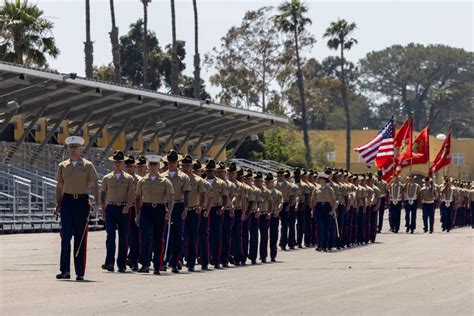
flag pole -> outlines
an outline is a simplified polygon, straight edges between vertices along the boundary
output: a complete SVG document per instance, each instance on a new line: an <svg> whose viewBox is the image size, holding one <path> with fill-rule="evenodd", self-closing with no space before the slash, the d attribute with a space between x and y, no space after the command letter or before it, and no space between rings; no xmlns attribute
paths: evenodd
<svg viewBox="0 0 474 316"><path fill-rule="evenodd" d="M429 139L429 118L426 118L426 125L428 137L428 152L427 163L428 167L427 170L427 175L429 176L431 164L430 161L430 156Z"/></svg>
<svg viewBox="0 0 474 316"><path fill-rule="evenodd" d="M410 125L411 123L411 132L410 139L411 139L410 143L411 149L410 162L409 171L410 169L410 174L412 173L412 169L413 151L413 133L414 117L414 113L412 110L410 113L411 120Z"/></svg>
<svg viewBox="0 0 474 316"><path fill-rule="evenodd" d="M394 169L391 176L390 177L388 184L391 184L392 182L395 177L396 171L396 169ZM394 118L393 123L393 135L392 135L395 140L396 132L396 121ZM394 164L395 162L395 153L394 151L393 162ZM394 116L392 112L392 114L392 119ZM392 167L395 168L396 168L396 166Z"/></svg>
<svg viewBox="0 0 474 316"><path fill-rule="evenodd" d="M448 134L447 137L450 137L451 138L451 128L452 128L452 120L451 119L449 120L449 125L448 125ZM447 173L447 176L449 177L450 175L449 175L449 171L450 171L450 165L451 165L451 163L449 165L447 165L447 172L446 173ZM451 139L450 139L450 142L451 142ZM450 143L450 146L451 146L451 143ZM451 153L450 153L451 154Z"/></svg>

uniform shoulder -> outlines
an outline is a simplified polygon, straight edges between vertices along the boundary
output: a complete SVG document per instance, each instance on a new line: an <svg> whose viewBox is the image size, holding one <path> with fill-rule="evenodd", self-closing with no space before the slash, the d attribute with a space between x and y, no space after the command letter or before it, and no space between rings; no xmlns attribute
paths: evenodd
<svg viewBox="0 0 474 316"><path fill-rule="evenodd" d="M85 158L81 158L83 163L85 166L88 165L93 165L93 163Z"/></svg>
<svg viewBox="0 0 474 316"><path fill-rule="evenodd" d="M123 176L127 179L130 180L134 180L134 177L131 175L125 172L123 172Z"/></svg>
<svg viewBox="0 0 474 316"><path fill-rule="evenodd" d="M178 170L178 175L183 178L186 179L190 180L190 177L185 173L180 170Z"/></svg>
<svg viewBox="0 0 474 316"><path fill-rule="evenodd" d="M112 171L110 172L105 175L104 175L103 179L109 179L113 177L114 176L114 172ZM126 173L123 174L126 175Z"/></svg>

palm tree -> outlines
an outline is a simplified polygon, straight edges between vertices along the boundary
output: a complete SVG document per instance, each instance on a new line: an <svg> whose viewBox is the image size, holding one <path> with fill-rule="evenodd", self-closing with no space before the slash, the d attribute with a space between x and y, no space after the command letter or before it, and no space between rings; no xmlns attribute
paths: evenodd
<svg viewBox="0 0 474 316"><path fill-rule="evenodd" d="M198 20L197 1L193 0L194 18L194 29L195 45L194 66L193 95L195 99L200 99L201 91L200 92L201 87L200 78L200 57L198 48Z"/></svg>
<svg viewBox="0 0 474 316"><path fill-rule="evenodd" d="M114 83L121 83L121 76L120 53L120 49L118 36L119 32L118 28L116 25L114 7L114 0L110 0L110 6L111 16L112 28L110 33L109 33L111 41L114 70Z"/></svg>
<svg viewBox="0 0 474 316"><path fill-rule="evenodd" d="M172 94L177 95L179 94L178 79L179 75L178 72L179 72L177 52L176 33L176 28L175 7L174 0L171 0L171 5L172 27L172 38L171 71L171 90Z"/></svg>
<svg viewBox="0 0 474 316"><path fill-rule="evenodd" d="M304 30L306 26L312 23L309 18L305 17L305 13L307 13L307 9L306 5L298 0L292 0L282 3L278 8L279 14L275 16L274 21L278 30L282 31L292 36L293 36L293 44L296 57L297 79L297 84L299 92L299 98L301 107L302 115L303 138L305 147L305 157L307 166L311 168L311 155L308 132L307 111L305 102L304 81L301 66L301 61L299 49L299 39L300 35Z"/></svg>
<svg viewBox="0 0 474 316"><path fill-rule="evenodd" d="M0 45L0 59L4 61L20 64L33 65L41 67L47 67L46 55L56 58L59 54L59 50L56 46L55 40L52 34L53 23L43 17L43 12L35 5L28 3L28 0L23 1L17 0L15 1L5 1L0 8L0 38L2 38Z"/></svg>
<svg viewBox="0 0 474 316"><path fill-rule="evenodd" d="M84 42L85 64L85 69L86 77L88 78L92 78L93 76L93 42L91 41L90 30L90 0L86 0L85 2L86 24L86 41Z"/></svg>
<svg viewBox="0 0 474 316"><path fill-rule="evenodd" d="M150 0L139 0L143 3L144 17L143 26L144 24L143 41L143 87L147 89L149 88L148 75L148 33L147 29L148 15L147 11L148 3L152 2Z"/></svg>
<svg viewBox="0 0 474 316"><path fill-rule="evenodd" d="M347 96L347 84L346 80L344 52L346 50L350 50L354 44L358 43L356 39L348 37L356 29L356 23L349 23L343 19L339 19L335 22L331 22L330 26L327 29L323 36L329 38L327 45L330 49L336 50L340 47L340 64L341 70L340 74L341 88L341 96L346 118L346 169L350 169L351 140L351 123L349 103Z"/></svg>

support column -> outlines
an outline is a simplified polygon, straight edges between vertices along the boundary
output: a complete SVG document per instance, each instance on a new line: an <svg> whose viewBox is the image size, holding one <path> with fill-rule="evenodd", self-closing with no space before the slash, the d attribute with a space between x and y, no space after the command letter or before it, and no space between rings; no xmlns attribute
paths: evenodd
<svg viewBox="0 0 474 316"><path fill-rule="evenodd" d="M216 142L219 138L219 135L217 134L215 134L213 140L209 146L205 151L205 152L201 154L200 158L201 160L205 157Z"/></svg>
<svg viewBox="0 0 474 316"><path fill-rule="evenodd" d="M130 147L135 141L146 126L150 120L151 119L148 119L144 121L144 123L136 132L130 141L126 141L125 147L123 151L124 155L127 153Z"/></svg>
<svg viewBox="0 0 474 316"><path fill-rule="evenodd" d="M91 139L90 137L87 145L83 151L83 153L85 153L91 148L93 143L97 140L100 134L108 123L111 121L112 117L112 115L110 116L108 116L104 121L98 128L96 133Z"/></svg>
<svg viewBox="0 0 474 316"><path fill-rule="evenodd" d="M225 149L226 147L232 139L235 134L235 132L233 132L227 139L217 153L214 158L214 160L218 160L217 159L222 153Z"/></svg>
<svg viewBox="0 0 474 316"><path fill-rule="evenodd" d="M56 122L53 127L48 133L45 137L45 138L40 145L37 152L35 152L31 158L30 163L30 164L34 164L33 163L39 155L41 153L48 142L53 136L55 132L62 122L70 112L70 109L66 109L68 110L63 111L61 115ZM46 130L48 125L49 124L46 124Z"/></svg>
<svg viewBox="0 0 474 316"><path fill-rule="evenodd" d="M34 117L30 123L28 127L17 141L14 146L11 150L7 155L5 159L5 163L9 163L8 162L14 155L17 149L21 144L27 137L33 128L34 126L42 116L46 110L47 108L47 104L42 106L38 112Z"/></svg>

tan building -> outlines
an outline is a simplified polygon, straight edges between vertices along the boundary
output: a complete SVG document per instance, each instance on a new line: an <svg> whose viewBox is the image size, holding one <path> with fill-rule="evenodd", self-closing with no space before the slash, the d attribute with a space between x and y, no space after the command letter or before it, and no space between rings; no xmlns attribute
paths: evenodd
<svg viewBox="0 0 474 316"><path fill-rule="evenodd" d="M443 168L438 175L438 181L440 176L449 175L453 177L467 180L474 179L474 139L457 139L453 138L451 146L452 158L452 165L448 167ZM334 145L334 151L327 153L328 159L333 162L334 166L343 168L345 167L346 147L346 135L345 130L324 130L320 131L311 131L310 134L316 134L320 136L327 137L333 141ZM378 130L352 130L351 135L351 147L355 148L366 143L378 133ZM369 168L359 159L359 155L353 150L351 150L351 171L356 172L375 172L376 168ZM434 136L430 135L430 163L434 160L444 141L438 139ZM428 171L429 165L425 164L417 165L412 166L413 172L420 175L426 175ZM403 178L408 172L410 168L404 168L401 174ZM414 132L414 139L418 134L418 132Z"/></svg>

